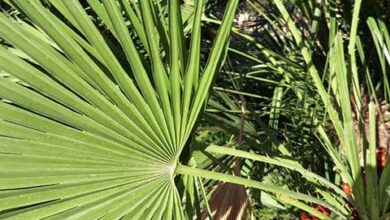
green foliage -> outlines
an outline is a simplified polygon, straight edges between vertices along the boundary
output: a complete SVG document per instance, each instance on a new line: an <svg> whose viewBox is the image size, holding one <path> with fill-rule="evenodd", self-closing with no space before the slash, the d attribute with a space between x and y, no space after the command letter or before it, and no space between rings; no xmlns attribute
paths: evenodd
<svg viewBox="0 0 390 220"><path fill-rule="evenodd" d="M255 130L247 132L244 136L251 152L276 158L283 156L297 162L305 169L324 177L329 183L324 187L311 180L304 182L301 176L282 170L277 183L327 201L339 208L341 212L356 216L353 210L357 209L361 219L377 219L385 216L390 207L382 207L379 212L372 197L373 193L365 189L365 184L371 182L372 188L381 187L369 176L378 169L378 164L362 165L377 157L373 152L380 146L373 143L377 139L386 139L388 134L375 134L375 129L367 126L357 127L363 124L378 126L388 123L388 121L369 121L367 100L371 100L376 109L382 105L380 100L387 100L388 68L389 62L383 62L389 45L380 39L388 39L387 25L386 4L371 5L364 1L355 1L354 5L346 1L335 2L329 1L272 1L267 5L258 1L247 1L240 13L247 12L250 20L235 29L230 51L230 64L217 81L215 90L223 92L227 96L235 97L244 96L247 111L244 123L251 123ZM215 97L217 104L209 103L216 109L209 113L219 126L227 132L237 135L239 128L238 124L240 111L235 107L222 106L226 100ZM273 163L254 163L251 178L266 180L270 170L274 170ZM340 190L343 182L351 185L355 194L350 198ZM369 142L372 152L363 159ZM381 40L381 49L372 50L373 42L378 45ZM219 24L216 19L209 17L205 21ZM374 28L372 24L374 20L382 25ZM387 182L386 177L382 172L381 182ZM369 137L363 133L371 134L371 142ZM365 176L363 173L372 173ZM362 146L358 143L368 144Z"/></svg>
<svg viewBox="0 0 390 220"><path fill-rule="evenodd" d="M260 208L255 212L254 213L254 217L255 219L270 220L288 220L295 219L295 215L288 211L284 211L279 209L273 208Z"/></svg>
<svg viewBox="0 0 390 220"><path fill-rule="evenodd" d="M1 181L0 218L33 219L50 218L161 219L184 219L183 208L174 178L179 157L202 111L213 78L223 63L235 10L238 0L231 0L227 6L224 23L218 33L207 64L200 69L199 65L201 32L200 27L203 3L197 0L191 25L192 30L190 47L186 47L179 2L174 0L163 3L159 1L132 1L90 0L82 4L77 0L64 1L50 0L43 4L39 1L16 1L9 1L9 7L13 7L27 17L23 19L0 13L0 36L4 43L0 48L0 68L17 79L5 77L0 78L0 162Z"/></svg>
<svg viewBox="0 0 390 220"><path fill-rule="evenodd" d="M390 212L390 166L382 164L390 156L390 113L387 106L390 96L389 70L390 62L389 7L385 0L372 5L366 1L282 1L232 0L228 1L92 0L49 0L41 1L1 0L0 25L0 218L19 219L53 218L58 219L187 219L213 217L210 207L227 202L251 201L253 219L292 219L303 213L323 219L386 219ZM241 199L221 201L211 199L230 197L223 187L235 189L239 185ZM248 205L240 204L226 204L237 208L230 213L240 213ZM212 197L215 192L220 193L219 197ZM389 152L381 156L376 152Z"/></svg>

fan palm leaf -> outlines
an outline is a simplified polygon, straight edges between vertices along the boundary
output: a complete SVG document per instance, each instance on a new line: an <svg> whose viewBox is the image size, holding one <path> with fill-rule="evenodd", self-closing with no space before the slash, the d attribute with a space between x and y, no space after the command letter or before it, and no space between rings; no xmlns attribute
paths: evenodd
<svg viewBox="0 0 390 220"><path fill-rule="evenodd" d="M6 43L0 47L0 69L15 77L18 81L4 77L0 78L0 183L0 218L19 219L62 218L115 219L183 219L183 213L180 198L174 181L175 171L179 156L201 112L214 76L221 66L226 50L237 0L230 1L227 7L224 21L214 45L207 64L200 72L200 30L203 1L196 1L192 30L192 40L190 50L185 46L179 2L174 0L168 2L168 27L161 26L165 16L157 13L160 2L151 0L141 1L87 1L111 33L114 39L108 39L96 25L79 1L47 1L55 8L49 8L38 1L14 0L12 4L28 17L28 21L12 18L4 13L0 13L0 36ZM118 41L119 51L125 55L125 65L110 44L111 40ZM168 38L169 48L164 48L168 61L161 54L160 42ZM135 34L147 52L147 56L140 54L138 42L133 38Z"/></svg>

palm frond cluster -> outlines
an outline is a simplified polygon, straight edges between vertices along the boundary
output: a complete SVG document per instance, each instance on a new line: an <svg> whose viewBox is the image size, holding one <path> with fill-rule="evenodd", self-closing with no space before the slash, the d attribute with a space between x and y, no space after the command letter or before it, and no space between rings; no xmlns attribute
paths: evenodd
<svg viewBox="0 0 390 220"><path fill-rule="evenodd" d="M381 0L368 1L362 0L243 0L215 1L207 0L2 0L0 4L0 219L302 219L348 219L381 220L390 217L390 65L389 2Z"/></svg>

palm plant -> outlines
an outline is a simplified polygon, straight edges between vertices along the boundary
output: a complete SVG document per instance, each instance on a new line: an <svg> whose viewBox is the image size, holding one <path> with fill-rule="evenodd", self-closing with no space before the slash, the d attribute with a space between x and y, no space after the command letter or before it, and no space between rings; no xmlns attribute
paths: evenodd
<svg viewBox="0 0 390 220"><path fill-rule="evenodd" d="M192 213L183 208L191 205L191 190L183 203L179 178L187 179L189 183L200 177L253 187L275 193L283 193L283 198L302 199L325 205L322 201L302 194L277 188L257 181L222 173L217 173L184 165L188 163L188 150L191 144L191 136L205 105L214 76L223 63L235 10L238 0L229 1L223 21L206 65L200 68L200 32L203 1L196 1L194 14L191 19L191 43L187 50L178 0L168 1L167 6L159 1L132 1L90 0L82 3L76 0L64 1L35 1L13 0L6 1L10 8L18 13L8 14L4 12L0 14L0 36L2 43L0 50L0 68L2 72L0 82L1 140L0 169L1 175L0 218L15 219L65 218L144 219L177 219L192 218Z"/></svg>
<svg viewBox="0 0 390 220"><path fill-rule="evenodd" d="M252 67L245 69L235 65L226 75L243 81L240 89L222 89L227 93L244 95L249 99L254 100L249 112L253 117L249 118L257 129L246 131L245 140L251 147L250 151L260 154L256 156L244 152L240 154L243 158L260 161L269 165L283 167L300 172L310 184L309 188L297 189L322 199L337 207L340 212L330 214L335 218L386 219L389 211L388 200L389 174L388 157L389 143L388 112L386 103L389 97L388 80L388 35L385 15L379 13L382 9L371 10L369 6L361 12L361 5L367 6L367 2L355 1L352 8L349 2L319 1L293 1L289 6L280 1L274 1L265 6L261 1L247 1L262 21L258 35L235 29L235 36L253 47L252 51L240 51L240 48L230 48L231 52L252 62ZM227 132L239 129L236 122L240 116L234 116L234 108L213 104L212 118L218 121ZM318 164L302 161L295 151L299 143L294 136L298 131L310 137L305 139L304 152L320 145L322 150L315 149L320 155L314 155L326 160ZM291 204L302 209L308 208L301 204L284 201L277 197L273 197L285 204ZM265 86L274 93L270 98L257 93L266 91ZM271 154L275 161L260 157L261 154ZM264 153L265 143L274 147ZM317 169L325 165L334 167L327 170ZM206 21L218 23L215 19L205 17ZM236 151L229 151L230 155L239 155ZM259 82L260 87L253 87L255 81ZM277 137L281 129L284 138ZM367 31L373 36L361 34ZM362 85L368 93L362 93ZM318 211L325 210L317 206ZM375 78L382 79L375 83ZM331 213L322 211L323 215ZM305 169L309 165L311 170ZM376 45L375 49L369 46ZM268 125L263 122L268 120Z"/></svg>
<svg viewBox="0 0 390 220"><path fill-rule="evenodd" d="M147 219L184 219L184 214L175 179L176 174L186 174L191 168L180 166L179 158L188 141L206 102L209 89L215 74L223 63L235 10L238 0L229 1L222 26L218 34L207 64L200 68L200 58L201 20L203 1L196 1L192 24L191 44L188 50L185 41L179 2L174 0L165 5L159 1L135 1L89 0L87 6L75 0L65 1L8 1L8 5L27 17L22 20L0 12L0 36L2 43L0 50L0 69L4 72L0 80L1 111L0 140L0 218L19 219L62 218ZM90 13L96 14L93 18Z"/></svg>
<svg viewBox="0 0 390 220"><path fill-rule="evenodd" d="M266 12L253 1L249 1L254 9L269 23L260 41L234 28L235 36L251 42L261 53L251 54L230 48L231 52L255 63L248 74L229 73L231 79L239 78L233 89L217 86L210 102L208 100L216 73L220 71L228 49L229 37L238 0L229 0L222 22L202 16L204 0L193 1L193 7L181 8L178 0L161 1L157 0L86 0L48 0L44 1L6 0L7 11L0 15L0 218L13 219L68 218L87 219L183 219L202 218L201 207L204 215L212 216L207 197L216 198L226 189L237 189L245 204L249 204L244 186L266 192L269 200L284 206L292 205L322 219L347 219L356 214L363 219L384 219L389 215L390 197L389 192L390 166L385 162L379 174L376 169L382 165L375 159L379 132L385 131L387 113L381 112L376 96L382 92L384 100L389 100L390 94L388 75L390 40L386 25L379 17L360 16L373 36L365 38L358 36L358 22L362 1L356 1L350 11L347 4L330 1L313 2L297 1L287 6L280 0L275 0L267 5L276 9ZM293 156L290 146L298 142L289 141L293 134L292 127L306 135L302 139L321 146L334 171L319 173L309 169ZM314 192L291 186L276 186L254 171L260 170L258 163L300 173ZM205 118L236 138L225 146L199 144L194 139L194 134L206 108ZM201 66L201 21L219 23L220 27L206 63ZM237 90L245 87L246 80L256 81L261 86L271 84L272 98ZM378 64L366 58L365 46L369 42L374 42ZM362 78L366 79L370 102L366 106L360 88ZM376 71L384 79L376 85L372 78L372 71ZM206 189L210 189L218 185L217 196L207 195ZM284 140L276 135L283 124L289 124L285 127ZM202 164L195 154L200 152L209 158ZM326 40L318 39L324 32L329 36ZM267 101L254 102L250 99L263 99ZM241 209L237 216L246 215ZM240 96L235 101L232 94ZM185 35L191 35L188 43Z"/></svg>

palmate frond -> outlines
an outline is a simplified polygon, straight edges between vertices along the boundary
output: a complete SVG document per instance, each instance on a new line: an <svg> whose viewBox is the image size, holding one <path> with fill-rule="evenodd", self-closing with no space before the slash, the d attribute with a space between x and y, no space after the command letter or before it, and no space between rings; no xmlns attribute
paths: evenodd
<svg viewBox="0 0 390 220"><path fill-rule="evenodd" d="M228 41L235 10L239 0L229 1L222 26L216 38L207 64L200 70L200 30L203 1L197 0L192 25L191 45L189 49L185 46L179 2L175 0L168 1L168 18L159 12L159 1L147 0L136 3L132 1L92 0L87 1L90 7L100 18L112 35L113 40L101 32L79 1L75 0L63 1L49 0L50 8L38 1L12 0L12 4L28 17L29 21L17 20L0 12L0 36L6 43L0 47L0 69L20 81L5 77L0 77L0 218L19 219L64 218L115 219L183 219L180 199L174 181L175 171L179 156L193 129L205 103L212 80L222 64ZM147 56L141 55L133 33L146 50ZM119 45L119 51L114 51L110 41L116 41ZM168 59L161 56L161 43L165 55ZM125 58L118 56L124 53Z"/></svg>

